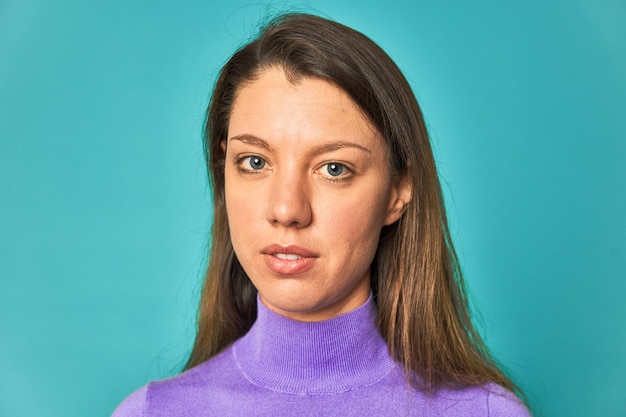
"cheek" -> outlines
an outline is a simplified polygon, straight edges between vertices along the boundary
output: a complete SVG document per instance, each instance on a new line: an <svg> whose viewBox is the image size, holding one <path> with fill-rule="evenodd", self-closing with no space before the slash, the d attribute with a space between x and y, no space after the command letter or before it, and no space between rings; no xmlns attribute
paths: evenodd
<svg viewBox="0 0 626 417"><path fill-rule="evenodd" d="M257 219L259 215L258 213L260 204L254 196L242 189L242 187L228 180L228 175L226 175L225 192L225 204L232 244L237 248L239 247L238 242L242 241L249 240L253 234L250 229L254 225L259 222L250 220Z"/></svg>
<svg viewBox="0 0 626 417"><path fill-rule="evenodd" d="M352 201L339 204L334 207L330 206L326 208L327 211L326 234L339 242L341 242L351 250L365 251L369 252L372 250L371 246L377 247L378 237L383 226L386 212L386 205L379 198L368 196L370 198L356 198Z"/></svg>
<svg viewBox="0 0 626 417"><path fill-rule="evenodd" d="M239 225L233 219L242 219L254 212L255 208L255 204L251 204L251 200L250 196L240 192L236 192L232 193L227 191L225 197L228 220L231 225Z"/></svg>
<svg viewBox="0 0 626 417"><path fill-rule="evenodd" d="M254 249L262 244L258 241L262 236L256 228L258 221L250 221L255 214L253 209L254 205L250 204L249 199L244 196L240 193L226 193L226 207L230 238L233 249L239 262L248 276L256 276L254 268Z"/></svg>

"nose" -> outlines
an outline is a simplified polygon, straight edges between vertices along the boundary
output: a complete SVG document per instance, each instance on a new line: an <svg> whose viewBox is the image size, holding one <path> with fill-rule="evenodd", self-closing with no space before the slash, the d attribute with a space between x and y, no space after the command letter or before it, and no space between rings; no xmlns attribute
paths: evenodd
<svg viewBox="0 0 626 417"><path fill-rule="evenodd" d="M306 181L301 178L297 175L274 175L270 189L270 196L266 216L267 221L273 225L289 227L303 228L309 225L312 219L312 212L308 187Z"/></svg>

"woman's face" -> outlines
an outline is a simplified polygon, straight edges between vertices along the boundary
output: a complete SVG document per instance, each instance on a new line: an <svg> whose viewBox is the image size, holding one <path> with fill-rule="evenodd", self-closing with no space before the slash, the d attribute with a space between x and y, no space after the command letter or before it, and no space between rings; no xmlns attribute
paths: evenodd
<svg viewBox="0 0 626 417"><path fill-rule="evenodd" d="M409 196L408 185L390 172L387 151L380 136L344 91L325 81L307 77L294 84L289 82L280 68L263 70L258 78L240 88L236 96L229 123L225 162L225 198L231 239L237 258L259 292L262 302L273 311L300 321L321 321L352 310L363 304L369 296L370 266L376 251L382 227L397 221Z"/></svg>

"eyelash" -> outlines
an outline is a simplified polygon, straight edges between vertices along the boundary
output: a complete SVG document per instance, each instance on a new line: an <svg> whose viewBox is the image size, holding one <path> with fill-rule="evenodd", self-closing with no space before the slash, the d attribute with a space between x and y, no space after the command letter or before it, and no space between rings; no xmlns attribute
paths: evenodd
<svg viewBox="0 0 626 417"><path fill-rule="evenodd" d="M337 183L346 182L350 180L354 172L344 164L339 162L329 162L322 165L318 171L321 171L325 167L332 165L337 165L342 167L342 175L345 171L346 174L335 177L321 174L324 179L332 182Z"/></svg>
<svg viewBox="0 0 626 417"><path fill-rule="evenodd" d="M260 174L267 163L266 159L260 156L256 155L244 155L235 158L234 162L236 166L239 173L250 175ZM261 160L264 164L261 169L257 170L251 168L244 168L242 165L243 162L250 158L257 158Z"/></svg>
<svg viewBox="0 0 626 417"><path fill-rule="evenodd" d="M243 155L235 158L234 162L239 173L246 175L253 175L261 173L266 164L268 163L266 159L258 155ZM343 163L333 161L322 164L319 168L314 171L318 172L330 165L342 166L342 174L346 172L343 176L334 177L329 175L319 174L326 180L335 183L340 183L349 181L353 175L353 171ZM244 168L241 163L250 158L259 158L264 164L262 168L257 170L250 168Z"/></svg>

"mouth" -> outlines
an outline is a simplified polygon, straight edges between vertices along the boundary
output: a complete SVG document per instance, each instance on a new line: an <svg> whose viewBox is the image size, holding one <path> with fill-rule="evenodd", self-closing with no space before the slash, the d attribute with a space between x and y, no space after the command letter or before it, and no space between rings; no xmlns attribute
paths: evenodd
<svg viewBox="0 0 626 417"><path fill-rule="evenodd" d="M277 257L281 259L290 260L295 260L303 258L315 258L319 257L319 254L305 248L295 245L284 246L277 244L273 244L261 250L261 253L265 255L269 255Z"/></svg>
<svg viewBox="0 0 626 417"><path fill-rule="evenodd" d="M319 255L313 251L294 245L287 246L277 245L270 245L261 251L267 266L274 273L280 275L294 275L301 274L313 268Z"/></svg>
<svg viewBox="0 0 626 417"><path fill-rule="evenodd" d="M303 257L299 255L294 254L282 253L277 253L273 255L279 259L288 260L295 260L302 259Z"/></svg>

